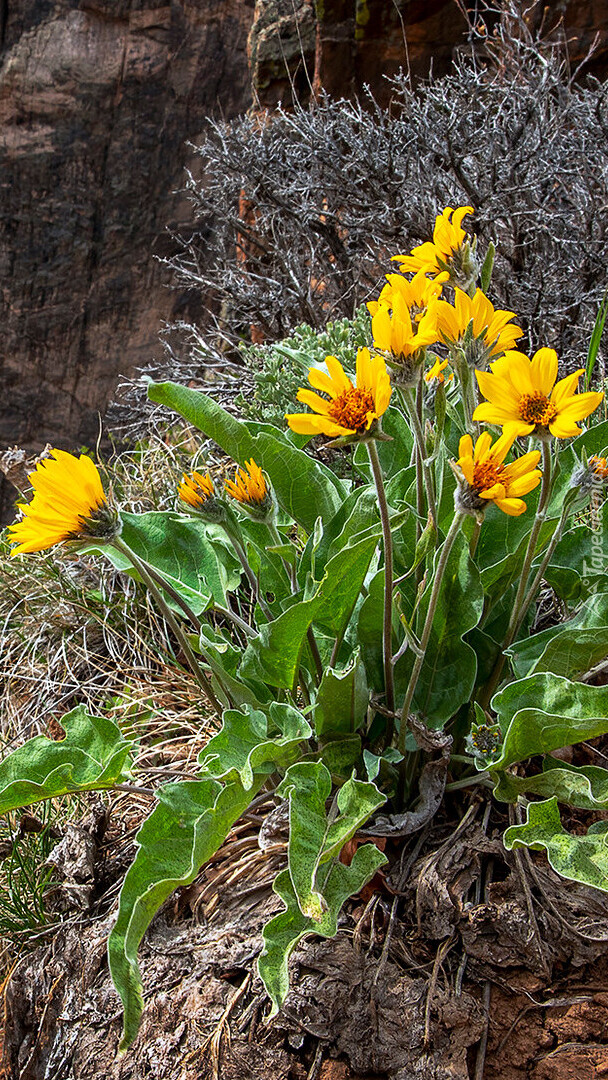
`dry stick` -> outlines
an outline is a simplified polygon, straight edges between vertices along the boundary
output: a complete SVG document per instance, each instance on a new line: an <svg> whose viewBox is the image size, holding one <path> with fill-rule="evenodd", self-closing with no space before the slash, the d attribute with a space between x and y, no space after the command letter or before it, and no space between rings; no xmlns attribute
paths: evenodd
<svg viewBox="0 0 608 1080"><path fill-rule="evenodd" d="M223 710L206 678L201 670L197 659L183 630L171 609L167 604L155 581L148 571L146 564L118 537L113 542L113 546L128 558L140 576L155 600L175 635L183 651L187 658L192 672L200 688L218 717L220 717Z"/></svg>
<svg viewBox="0 0 608 1080"><path fill-rule="evenodd" d="M546 511L552 484L551 449L548 441L542 440L543 476L539 502L531 532L529 538L516 597L508 629L500 653L490 677L478 700L482 708L487 707L499 683L506 658L505 650L511 645L520 625L520 614L526 593L526 588L536 550L537 541L546 516ZM532 600L528 598L528 606Z"/></svg>
<svg viewBox="0 0 608 1080"><path fill-rule="evenodd" d="M366 443L378 499L384 546L384 600L383 623L383 661L386 701L387 710L393 714L395 707L393 666L391 662L392 654L393 563L393 551L390 519L380 462L376 445L373 439ZM387 730L387 738L389 745L392 738L394 721L390 718Z"/></svg>

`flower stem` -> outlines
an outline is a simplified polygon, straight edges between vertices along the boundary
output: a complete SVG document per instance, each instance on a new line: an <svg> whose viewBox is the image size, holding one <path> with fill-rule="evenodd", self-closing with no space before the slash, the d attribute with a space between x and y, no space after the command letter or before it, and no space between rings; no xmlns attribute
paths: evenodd
<svg viewBox="0 0 608 1080"><path fill-rule="evenodd" d="M201 668L182 627L160 591L145 562L138 557L118 536L112 542L113 547L127 557L153 597L178 641L187 659L192 672L198 684L217 716L221 716L223 710Z"/></svg>
<svg viewBox="0 0 608 1080"><path fill-rule="evenodd" d="M406 749L405 744L409 712L424 661L429 642L443 578L450 553L464 517L464 513L455 513L453 520L441 550L430 597L425 621L420 641L420 647L414 663L401 713L401 718L399 736L399 751L405 755Z"/></svg>
<svg viewBox="0 0 608 1080"><path fill-rule="evenodd" d="M426 460L426 450L421 420L417 410L414 392L410 389L401 390L402 399L413 429L418 453L420 457L424 487L426 495L428 511L434 528L437 528L436 517L435 497L432 476Z"/></svg>
<svg viewBox="0 0 608 1080"><path fill-rule="evenodd" d="M548 441L542 440L543 470L542 486L538 505L533 525L530 534L522 568L519 584L507 632L493 670L478 700L482 708L487 707L500 681L506 658L505 651L512 643L520 627L526 612L533 597L526 590L538 539L545 518L553 481L551 451ZM540 583L540 578L537 574L534 584L535 589Z"/></svg>
<svg viewBox="0 0 608 1080"><path fill-rule="evenodd" d="M393 666L391 662L392 652L393 568L393 547L389 513L380 462L375 442L371 440L366 443L377 494L383 535L384 553L384 574L383 651L383 663L387 711L393 714L395 708ZM392 739L393 722L391 719L387 733L387 740Z"/></svg>
<svg viewBox="0 0 608 1080"><path fill-rule="evenodd" d="M231 543L247 579L254 599L258 603L260 608L268 620L272 622L273 616L268 606L261 596L257 579L250 565L249 565L245 551L240 541L231 529L223 525L223 529Z"/></svg>
<svg viewBox="0 0 608 1080"><path fill-rule="evenodd" d="M476 518L474 527L469 544L469 553L471 558L474 558L477 548L482 526L482 520L477 520Z"/></svg>

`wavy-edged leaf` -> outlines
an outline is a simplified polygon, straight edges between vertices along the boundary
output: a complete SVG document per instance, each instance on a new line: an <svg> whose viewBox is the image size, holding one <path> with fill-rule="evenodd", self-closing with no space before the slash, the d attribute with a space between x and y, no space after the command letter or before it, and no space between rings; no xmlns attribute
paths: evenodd
<svg viewBox="0 0 608 1080"><path fill-rule="evenodd" d="M273 918L263 929L264 949L258 960L258 971L272 1003L271 1017L276 1014L286 998L289 988L288 960L291 953L299 941L310 932L323 937L334 937L337 932L337 921L341 908L348 897L357 893L388 860L374 845L367 844L358 848L350 865L346 866L339 862L331 864L323 885L324 908L318 921L302 914L288 869L283 871L275 879L273 888L285 905L286 910Z"/></svg>
<svg viewBox="0 0 608 1080"><path fill-rule="evenodd" d="M608 733L608 693L605 688L588 686L548 673L539 673L510 684L492 698L492 707L496 710L501 728L505 734L501 757L491 769L502 769L537 754L544 754L556 749Z"/></svg>
<svg viewBox="0 0 608 1080"><path fill-rule="evenodd" d="M546 798L555 796L561 803L580 808L594 810L608 808L608 770L595 766L575 767L549 757L544 764L545 772L531 776L517 776L505 771L499 774L494 792L496 798L502 801L515 803L521 794L534 794Z"/></svg>
<svg viewBox="0 0 608 1080"><path fill-rule="evenodd" d="M177 887L191 883L201 867L222 844L233 824L247 808L256 791L255 785L246 792L238 780L223 786L213 779L165 784L157 793L158 803L137 834L138 852L126 875L121 892L118 917L108 941L108 957L112 979L123 1003L124 1015L121 1050L127 1049L136 1036L143 1008L142 984L137 955L139 945L152 919L162 904ZM264 780L259 777L257 788Z"/></svg>
<svg viewBox="0 0 608 1080"><path fill-rule="evenodd" d="M552 867L565 878L598 888L604 892L608 891L608 822L600 821L591 826L585 836L573 835L564 830L560 817L557 798L552 798L545 801L530 803L527 808L527 818L525 823L509 827L504 834L503 841L507 851L519 846L525 846L535 850L544 850Z"/></svg>
<svg viewBox="0 0 608 1080"><path fill-rule="evenodd" d="M608 591L591 595L571 619L520 640L507 649L515 675L520 678L541 671L549 671L572 679L588 670L608 653ZM597 640L592 636L597 633Z"/></svg>
<svg viewBox="0 0 608 1080"><path fill-rule="evenodd" d="M264 712L245 706L244 711L228 710L223 714L222 728L219 733L211 738L199 756L199 762L206 773L218 779L230 780L238 776L245 790L249 790L253 786L255 776L272 774L277 768L285 769L295 761L301 752L301 744L312 736L310 724L298 710L287 704L274 702L269 706L268 717Z"/></svg>
<svg viewBox="0 0 608 1080"><path fill-rule="evenodd" d="M326 906L318 874L320 866L338 853L357 830L386 799L372 783L350 779L339 789L336 799L337 814L327 816L326 803L331 793L332 785L331 774L322 762L298 762L289 768L278 790L278 794L289 800L290 832L288 846L288 868L302 914L316 922L321 918Z"/></svg>
<svg viewBox="0 0 608 1080"><path fill-rule="evenodd" d="M42 735L33 738L4 758L0 764L0 814L70 792L104 790L126 778L129 754L133 744L124 739L119 729L110 719L90 715L81 704L61 718L61 723L65 731L65 738L56 742Z"/></svg>

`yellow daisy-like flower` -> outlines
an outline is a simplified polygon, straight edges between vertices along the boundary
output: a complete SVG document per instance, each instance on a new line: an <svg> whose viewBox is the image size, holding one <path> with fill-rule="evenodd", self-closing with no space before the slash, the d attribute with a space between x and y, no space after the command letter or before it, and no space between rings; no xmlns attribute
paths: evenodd
<svg viewBox="0 0 608 1080"><path fill-rule="evenodd" d="M473 419L510 428L515 436L534 434L546 438L547 432L558 438L571 438L581 433L577 422L589 416L603 400L603 392L590 391L577 395L578 382L585 369L580 369L557 383L558 359L555 350L541 347L531 360L524 354L517 351L508 351L491 365L491 372L475 371L481 393L487 400L476 408Z"/></svg>
<svg viewBox="0 0 608 1080"><path fill-rule="evenodd" d="M378 309L372 317L372 334L375 347L386 354L387 362L396 372L395 379L406 386L416 381L417 372L424 357L424 349L438 339L436 316L436 300L432 300L424 313L420 316L419 321L413 320L407 298L402 290L392 292L391 309L384 303L378 305Z"/></svg>
<svg viewBox="0 0 608 1080"><path fill-rule="evenodd" d="M392 391L389 376L383 358L377 355L371 356L369 349L363 348L358 351L356 363L356 386L354 386L336 357L328 356L325 360L328 374L316 368L309 369L308 378L312 388L328 395L328 400L310 390L303 388L298 391L297 399L311 408L314 412L303 414L299 413L285 415L291 429L299 434L314 435L324 434L333 438L343 438L352 441L373 437L377 423L388 407Z"/></svg>
<svg viewBox="0 0 608 1080"><path fill-rule="evenodd" d="M594 475L603 481L608 481L608 461L606 457L595 455L591 455L588 460L588 464L590 469Z"/></svg>
<svg viewBox="0 0 608 1080"><path fill-rule="evenodd" d="M252 457L249 462L245 462L244 468L237 468L235 474L234 481L225 480L224 485L227 492L236 500L243 505L259 509L267 507L270 503L270 495L263 472Z"/></svg>
<svg viewBox="0 0 608 1080"><path fill-rule="evenodd" d="M213 482L209 473L205 476L194 470L191 474L184 474L181 482L178 486L178 494L181 500L190 506L195 509L200 509L211 499L213 499L215 494Z"/></svg>
<svg viewBox="0 0 608 1080"><path fill-rule="evenodd" d="M377 301L369 301L366 306L373 317L383 304L392 310L394 296L400 296L405 307L409 310L410 316L414 321L419 322L427 308L441 295L443 285L450 275L445 272L434 278L429 277L422 270L410 280L401 274L386 274L386 284L381 291Z"/></svg>
<svg viewBox="0 0 608 1080"><path fill-rule="evenodd" d="M467 359L471 366L488 362L491 357L496 357L515 346L517 339L523 335L521 328L510 321L516 317L514 312L496 309L482 291L478 288L472 300L464 291L456 287L454 306L442 300L438 301L436 308L438 330L445 343L456 345L464 351Z"/></svg>
<svg viewBox="0 0 608 1080"><path fill-rule="evenodd" d="M451 373L447 376L447 380L443 373L449 362L446 358L443 362L438 356L431 368L425 373L424 377L427 383L431 384L435 380L441 384L452 381L453 377L453 373Z"/></svg>
<svg viewBox="0 0 608 1080"><path fill-rule="evenodd" d="M536 467L540 458L540 451L530 451L508 465L504 465L504 460L512 446L516 435L505 432L492 447L492 436L484 431L477 440L474 449L471 436L467 434L459 440L459 458L456 464L462 475L456 500L459 509L476 516L484 512L491 501L509 516L519 516L528 508L521 497L535 488L543 475Z"/></svg>
<svg viewBox="0 0 608 1080"><path fill-rule="evenodd" d="M471 206L455 208L447 207L436 219L433 235L433 240L413 248L409 256L394 256L393 260L399 263L402 272L419 271L436 275L446 270L448 264L467 245L468 237L461 225L464 217L475 212Z"/></svg>
<svg viewBox="0 0 608 1080"><path fill-rule="evenodd" d="M42 459L29 477L34 493L30 504L18 504L25 518L8 528L9 539L19 545L11 550L11 555L45 550L65 541L87 541L93 539L111 540L119 533L119 524L116 512L108 503L97 467L89 457L83 454L78 457L58 449L52 449L52 457Z"/></svg>

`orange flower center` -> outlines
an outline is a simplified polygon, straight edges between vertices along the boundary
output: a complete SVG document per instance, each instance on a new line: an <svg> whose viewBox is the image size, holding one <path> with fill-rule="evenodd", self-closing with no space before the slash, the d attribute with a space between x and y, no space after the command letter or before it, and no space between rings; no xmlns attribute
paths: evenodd
<svg viewBox="0 0 608 1080"><path fill-rule="evenodd" d="M374 413L374 402L371 390L351 387L343 392L329 404L329 414L334 421L351 431L360 432L367 430L367 419L370 412Z"/></svg>
<svg viewBox="0 0 608 1080"><path fill-rule="evenodd" d="M523 395L520 402L519 413L521 420L527 423L534 424L547 428L557 415L557 408L548 398L539 391L536 391L532 394Z"/></svg>
<svg viewBox="0 0 608 1080"><path fill-rule="evenodd" d="M600 457L596 455L589 456L589 464L595 474L604 480L608 479L608 460L604 457Z"/></svg>
<svg viewBox="0 0 608 1080"><path fill-rule="evenodd" d="M495 483L501 483L505 468L503 465L489 459L474 464L474 469L473 486L478 492L492 487Z"/></svg>

